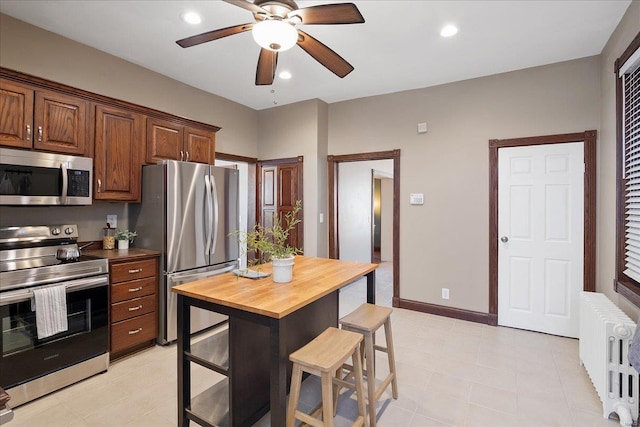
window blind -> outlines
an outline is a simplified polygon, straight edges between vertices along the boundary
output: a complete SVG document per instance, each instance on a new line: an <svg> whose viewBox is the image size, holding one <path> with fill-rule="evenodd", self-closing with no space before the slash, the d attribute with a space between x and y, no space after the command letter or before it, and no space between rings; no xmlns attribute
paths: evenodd
<svg viewBox="0 0 640 427"><path fill-rule="evenodd" d="M624 274L640 283L640 68L636 65L628 67L629 71L623 75L623 140L625 157L624 162L625 192L625 267Z"/></svg>

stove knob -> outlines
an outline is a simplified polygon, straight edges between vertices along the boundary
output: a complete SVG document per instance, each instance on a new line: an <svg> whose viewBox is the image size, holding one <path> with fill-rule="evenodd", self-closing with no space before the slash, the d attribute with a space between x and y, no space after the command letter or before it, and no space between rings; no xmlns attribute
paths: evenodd
<svg viewBox="0 0 640 427"><path fill-rule="evenodd" d="M59 228L54 228L51 230L51 234L55 236L59 235L61 231Z"/></svg>
<svg viewBox="0 0 640 427"><path fill-rule="evenodd" d="M65 229L65 234L69 235L73 233L74 231L74 229L70 227L69 227Z"/></svg>

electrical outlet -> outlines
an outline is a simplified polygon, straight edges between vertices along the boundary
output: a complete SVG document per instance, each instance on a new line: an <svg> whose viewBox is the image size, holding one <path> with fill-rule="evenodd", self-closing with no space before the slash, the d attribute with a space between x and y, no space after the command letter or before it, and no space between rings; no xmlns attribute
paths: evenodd
<svg viewBox="0 0 640 427"><path fill-rule="evenodd" d="M112 228L117 228L117 215L113 214L111 215L107 215L107 223L109 223L111 229Z"/></svg>
<svg viewBox="0 0 640 427"><path fill-rule="evenodd" d="M447 288L442 288L442 299L448 300L449 298L449 289Z"/></svg>

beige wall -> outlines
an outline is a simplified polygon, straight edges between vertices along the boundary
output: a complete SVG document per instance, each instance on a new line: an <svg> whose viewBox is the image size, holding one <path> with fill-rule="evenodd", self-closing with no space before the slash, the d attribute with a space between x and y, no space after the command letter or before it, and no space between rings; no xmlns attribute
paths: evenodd
<svg viewBox="0 0 640 427"><path fill-rule="evenodd" d="M635 0L630 5L625 15L607 43L601 55L601 125L599 130L597 195L598 199L597 220L597 291L605 293L629 315L636 320L640 317L640 309L631 304L623 297L617 295L613 289L613 280L615 276L615 226L616 204L616 148L615 85L614 62L624 51L633 39L640 31L640 1Z"/></svg>
<svg viewBox="0 0 640 427"><path fill-rule="evenodd" d="M304 253L309 256L326 256L327 241L326 220L323 224L319 224L319 213L326 208L326 125L326 104L319 100L311 100L277 107L266 110L261 110L258 115L260 141L258 147L258 158L265 160L300 156L304 157L303 169ZM319 234L319 229L323 229L323 235Z"/></svg>
<svg viewBox="0 0 640 427"><path fill-rule="evenodd" d="M435 304L445 304L441 297L441 287L450 288L449 306L488 313L488 179L489 175L488 140L494 138L509 138L584 131L599 128L600 106L600 65L599 56L582 59L428 88L331 104L329 108L329 153L333 155L396 149L401 149L400 238L400 298ZM424 193L425 203L421 206L409 206L409 193ZM417 123L425 121L428 125L428 134L417 134Z"/></svg>

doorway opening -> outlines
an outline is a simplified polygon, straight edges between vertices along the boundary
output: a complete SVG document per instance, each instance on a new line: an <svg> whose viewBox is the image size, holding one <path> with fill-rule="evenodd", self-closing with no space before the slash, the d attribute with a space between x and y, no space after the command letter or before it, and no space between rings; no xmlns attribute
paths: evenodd
<svg viewBox="0 0 640 427"><path fill-rule="evenodd" d="M389 257L388 268L382 264L377 273L377 282L385 274L389 275L390 288L388 294L388 302L379 302L397 307L399 302L399 234L400 150L328 156L329 230L329 257L335 259L345 259L364 262L372 262L375 255L375 199L374 195L376 179L380 180L381 195L387 203L381 198L380 257ZM385 217L390 229L383 238L385 226ZM385 188L390 194L384 194ZM377 283L377 294L380 288ZM353 190L359 188L364 190Z"/></svg>

